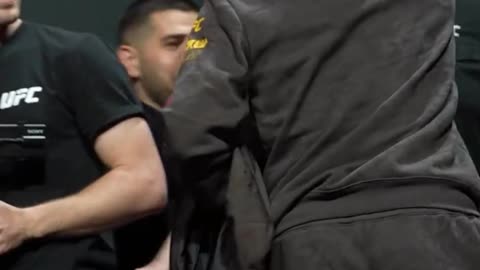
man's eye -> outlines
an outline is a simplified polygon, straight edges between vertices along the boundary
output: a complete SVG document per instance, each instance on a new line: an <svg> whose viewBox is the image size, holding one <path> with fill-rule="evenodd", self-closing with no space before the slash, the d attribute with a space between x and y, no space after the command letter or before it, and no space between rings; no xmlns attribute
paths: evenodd
<svg viewBox="0 0 480 270"><path fill-rule="evenodd" d="M178 47L183 43L181 42L168 42L166 45L169 47Z"/></svg>
<svg viewBox="0 0 480 270"><path fill-rule="evenodd" d="M176 39L172 39L166 40L167 41L163 44L167 47L170 48L176 48L180 47L183 43L184 39L179 39L180 38Z"/></svg>

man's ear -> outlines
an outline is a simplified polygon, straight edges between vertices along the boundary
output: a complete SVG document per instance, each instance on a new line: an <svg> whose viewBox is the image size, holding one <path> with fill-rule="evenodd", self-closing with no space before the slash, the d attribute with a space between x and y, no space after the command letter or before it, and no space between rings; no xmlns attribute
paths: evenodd
<svg viewBox="0 0 480 270"><path fill-rule="evenodd" d="M120 45L117 49L116 53L117 57L120 62L125 68L130 78L130 79L135 80L139 79L141 75L139 58L137 50L134 47L126 45Z"/></svg>

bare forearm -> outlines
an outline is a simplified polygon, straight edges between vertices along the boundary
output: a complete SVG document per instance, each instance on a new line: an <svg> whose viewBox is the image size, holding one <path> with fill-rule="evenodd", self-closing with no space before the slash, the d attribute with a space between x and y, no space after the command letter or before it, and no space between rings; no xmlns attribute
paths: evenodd
<svg viewBox="0 0 480 270"><path fill-rule="evenodd" d="M145 183L139 184L136 174L127 169L114 169L77 194L33 207L25 209L31 219L31 234L35 237L43 237L53 235L75 235L93 233L121 225L161 209L166 203L166 186L154 183L149 187ZM165 179L158 179L159 183Z"/></svg>
<svg viewBox="0 0 480 270"><path fill-rule="evenodd" d="M167 239L164 242L153 260L153 262L160 263L166 263L168 264L170 256L170 255L171 235L169 235Z"/></svg>
<svg viewBox="0 0 480 270"><path fill-rule="evenodd" d="M171 239L171 235L169 235L167 239L164 242L153 260L147 265L142 268L136 270L165 270L169 269L170 261L170 253Z"/></svg>

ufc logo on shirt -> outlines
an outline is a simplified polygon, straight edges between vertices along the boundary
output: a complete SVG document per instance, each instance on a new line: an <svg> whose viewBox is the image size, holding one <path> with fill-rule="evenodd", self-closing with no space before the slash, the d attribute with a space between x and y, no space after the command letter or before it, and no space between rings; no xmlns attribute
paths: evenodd
<svg viewBox="0 0 480 270"><path fill-rule="evenodd" d="M19 106L23 102L27 104L37 103L39 102L39 98L35 96L37 93L42 92L43 88L36 86L37 87L24 88L13 91L10 91L2 94L0 101L0 110L4 110L13 107Z"/></svg>

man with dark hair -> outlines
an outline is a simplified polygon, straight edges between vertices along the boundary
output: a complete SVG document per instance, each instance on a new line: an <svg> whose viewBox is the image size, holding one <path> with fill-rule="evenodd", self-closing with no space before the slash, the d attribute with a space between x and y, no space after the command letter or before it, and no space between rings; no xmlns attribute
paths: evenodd
<svg viewBox="0 0 480 270"><path fill-rule="evenodd" d="M120 44L117 50L117 55L130 77L137 94L142 101L149 106L158 109L164 106L172 92L176 76L184 58L187 37L197 16L197 6L186 0L141 0L133 3L127 10L120 23L118 36Z"/></svg>
<svg viewBox="0 0 480 270"><path fill-rule="evenodd" d="M36 269L55 270L118 269L115 257L115 250L110 229L159 211L166 205L167 197L165 174L149 128L142 116L142 107L130 90L128 78L112 52L97 38L89 34L74 33L57 28L20 21L20 0L0 0L0 180L0 270L27 270Z"/></svg>
<svg viewBox="0 0 480 270"><path fill-rule="evenodd" d="M449 269L476 270L480 264L480 212L480 179L453 122L458 99L454 80L455 62L455 42L453 36L455 0L395 0L373 1L341 0L330 1L292 0L206 0L199 15L201 24L192 32L187 60L178 78L171 104L164 114L173 149L181 164L184 204L174 211L179 221L173 229L171 265L173 270L200 269L247 269L234 267L236 247L251 247L243 255L266 263L248 269L290 270L345 269L365 270L376 269L444 270ZM258 223L242 224L241 219L256 210L249 207L229 208L236 195L225 196L234 150L249 142L246 133L257 135L259 141L255 155L263 175L263 188L268 193L264 220L270 220L274 227L273 233ZM232 209L233 230L242 227L240 244L208 237L215 228L221 228L217 234L225 236L230 232L217 224L226 208ZM265 244L263 235L270 233L273 237L269 253L256 253ZM213 260L207 254L223 254L225 259ZM193 209L190 217L184 217L184 209ZM236 172L248 179L248 172Z"/></svg>
<svg viewBox="0 0 480 270"><path fill-rule="evenodd" d="M143 103L146 119L149 124L166 166L170 168L168 177L169 181L175 178L172 173L173 167L168 161L168 155L165 143L163 118L158 110L164 106L172 92L177 73L183 61L186 50L186 41L197 15L198 7L186 0L140 0L132 3L127 9L119 24L118 34L119 44L117 51L117 57L126 69L137 95ZM127 269L147 265L151 269L168 268L169 241L164 241L169 231L167 226L166 214L147 217L119 230L117 234L118 252L121 265ZM163 241L165 248L160 249Z"/></svg>

